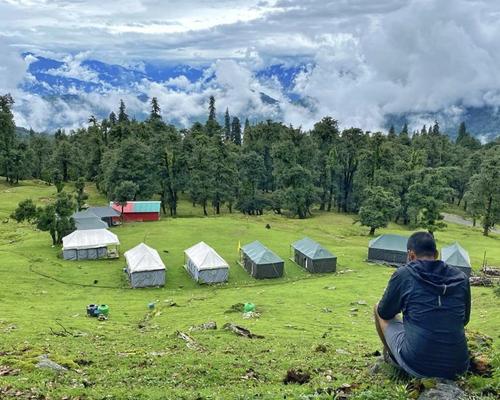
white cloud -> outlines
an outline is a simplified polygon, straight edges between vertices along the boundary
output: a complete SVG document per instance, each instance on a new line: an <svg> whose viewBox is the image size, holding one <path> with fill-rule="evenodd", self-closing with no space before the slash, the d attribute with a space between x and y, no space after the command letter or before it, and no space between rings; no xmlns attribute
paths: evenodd
<svg viewBox="0 0 500 400"><path fill-rule="evenodd" d="M16 112L18 123L40 128L51 121L75 127L93 113L112 111L123 96L132 113L146 114L149 106L137 99L137 92L158 97L165 114L183 124L206 115L206 97L215 93L219 112L229 107L234 114L277 118L306 128L325 115L331 115L345 126L357 125L370 130L380 128L387 113L414 112L413 120L415 124L425 121L429 112L441 112L448 117L458 119L465 106L500 105L500 45L499 2L495 0L349 0L281 0L263 1L223 0L216 2L197 0L110 0L104 8L101 0L75 1L63 0L45 1L9 1L0 2L0 91L12 90L23 79L33 79L25 71L33 56L22 60L14 55L24 51L55 55L66 62L63 67L50 71L51 74L102 84L96 73L81 65L84 59L93 58L116 64L135 65L144 71L144 61L213 65L205 78L194 84L181 75L162 84L144 81L129 91L114 89L107 85L102 93L85 94L74 88L69 91L84 99L83 106L75 108L63 100L51 102L20 91ZM295 91L315 106L309 110L291 104L276 80L258 81L254 76L255 71L273 63L296 63L312 61L311 66L296 78ZM280 109L261 101L260 91L280 101ZM205 80L211 74L216 74L213 82Z"/></svg>

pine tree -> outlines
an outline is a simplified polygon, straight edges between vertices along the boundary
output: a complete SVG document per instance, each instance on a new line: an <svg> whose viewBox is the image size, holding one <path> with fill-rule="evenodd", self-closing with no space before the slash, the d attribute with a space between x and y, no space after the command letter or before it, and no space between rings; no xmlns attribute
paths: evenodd
<svg viewBox="0 0 500 400"><path fill-rule="evenodd" d="M117 121L117 119L116 114L112 111L109 116L109 121L111 126L112 126L116 125Z"/></svg>
<svg viewBox="0 0 500 400"><path fill-rule="evenodd" d="M1 172L6 178L7 182L13 183L12 159L14 151L16 138L14 118L11 109L14 103L14 101L10 94L0 96L0 160L2 168Z"/></svg>
<svg viewBox="0 0 500 400"><path fill-rule="evenodd" d="M224 120L224 138L226 142L230 141L231 139L231 125L229 111L227 107L226 110Z"/></svg>
<svg viewBox="0 0 500 400"><path fill-rule="evenodd" d="M242 143L243 142L249 133L251 128L250 122L249 121L247 117L245 120L244 126L243 133Z"/></svg>
<svg viewBox="0 0 500 400"><path fill-rule="evenodd" d="M429 129L429 133L431 133L436 136L440 135L440 129L439 124L436 120L432 128L432 132L430 127Z"/></svg>
<svg viewBox="0 0 500 400"><path fill-rule="evenodd" d="M241 125L238 117L233 117L232 123L231 126L231 140L238 146L242 144L241 129Z"/></svg>
<svg viewBox="0 0 500 400"><path fill-rule="evenodd" d="M151 101L151 107L150 120L153 121L157 121L162 119L161 114L161 110L158 101L156 97L153 97Z"/></svg>
<svg viewBox="0 0 500 400"><path fill-rule="evenodd" d="M126 107L124 102L121 98L120 102L118 118L118 122L121 123L128 123L129 121L129 117L126 112Z"/></svg>
<svg viewBox="0 0 500 400"><path fill-rule="evenodd" d="M210 96L209 101L209 114L208 119L205 126L207 134L211 137L214 136L219 136L221 128L219 124L216 119L216 115L215 100L214 96Z"/></svg>
<svg viewBox="0 0 500 400"><path fill-rule="evenodd" d="M393 138L395 138L396 137L394 125L391 125L388 132L388 137Z"/></svg>
<svg viewBox="0 0 500 400"><path fill-rule="evenodd" d="M216 119L216 112L215 103L215 99L213 95L211 95L209 99L209 114L208 121L215 121Z"/></svg>

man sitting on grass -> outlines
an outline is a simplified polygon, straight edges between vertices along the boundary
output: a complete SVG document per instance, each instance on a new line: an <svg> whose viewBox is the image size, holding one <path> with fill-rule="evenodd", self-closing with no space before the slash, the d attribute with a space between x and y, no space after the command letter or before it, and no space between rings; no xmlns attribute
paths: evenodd
<svg viewBox="0 0 500 400"><path fill-rule="evenodd" d="M384 346L384 355L387 361L392 362L412 376L419 378L430 377L453 379L467 370L469 365L469 359L464 327L469 322L471 301L469 281L465 274L457 268L451 267L437 259L438 254L433 236L426 232L416 232L407 241L408 263L394 272L382 298L374 309L376 329ZM398 315L401 311L403 315L403 320Z"/></svg>

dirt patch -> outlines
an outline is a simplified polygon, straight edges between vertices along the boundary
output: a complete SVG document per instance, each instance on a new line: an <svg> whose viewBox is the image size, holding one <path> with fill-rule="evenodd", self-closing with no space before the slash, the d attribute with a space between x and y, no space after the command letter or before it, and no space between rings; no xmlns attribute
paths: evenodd
<svg viewBox="0 0 500 400"><path fill-rule="evenodd" d="M285 378L283 379L283 383L286 384L297 384L301 385L306 383L310 381L311 380L311 376L310 375L307 371L303 371L302 369L289 369L286 374Z"/></svg>

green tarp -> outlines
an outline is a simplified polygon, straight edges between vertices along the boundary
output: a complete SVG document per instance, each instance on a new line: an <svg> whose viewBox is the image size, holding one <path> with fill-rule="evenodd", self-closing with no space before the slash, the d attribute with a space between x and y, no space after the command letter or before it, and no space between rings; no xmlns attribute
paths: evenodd
<svg viewBox="0 0 500 400"><path fill-rule="evenodd" d="M313 260L325 259L336 258L336 256L329 251L313 240L306 237L292 244L292 247L308 257Z"/></svg>

